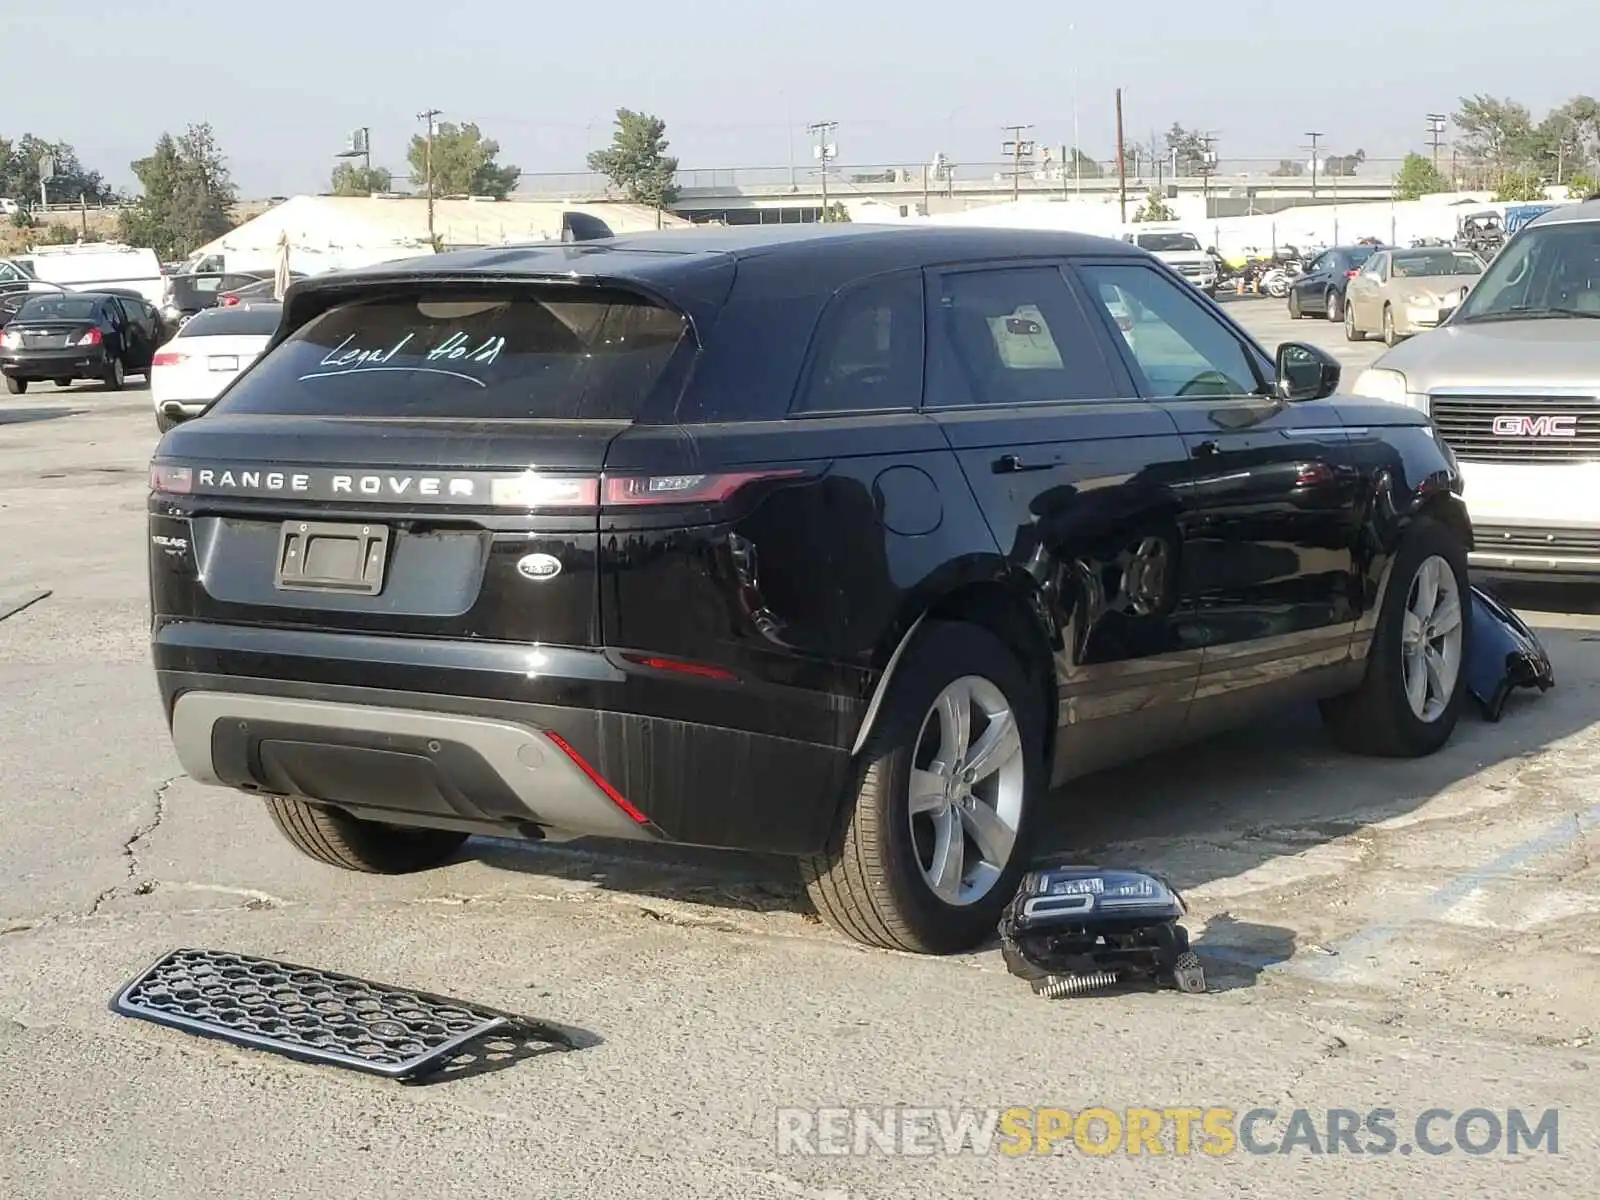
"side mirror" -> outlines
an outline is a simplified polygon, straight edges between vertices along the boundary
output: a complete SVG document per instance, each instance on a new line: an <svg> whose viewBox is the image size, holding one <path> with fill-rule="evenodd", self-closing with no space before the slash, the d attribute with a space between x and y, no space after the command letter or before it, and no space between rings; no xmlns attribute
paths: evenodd
<svg viewBox="0 0 1600 1200"><path fill-rule="evenodd" d="M1287 342L1277 348L1275 394L1281 399L1291 402L1300 402L1324 398L1333 394L1339 386L1342 370L1338 361L1322 349L1305 343Z"/></svg>

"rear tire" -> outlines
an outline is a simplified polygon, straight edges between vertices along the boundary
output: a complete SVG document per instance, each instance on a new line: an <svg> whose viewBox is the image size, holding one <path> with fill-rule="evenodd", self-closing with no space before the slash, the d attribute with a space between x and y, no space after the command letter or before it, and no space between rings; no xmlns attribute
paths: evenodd
<svg viewBox="0 0 1600 1200"><path fill-rule="evenodd" d="M17 395L24 394L27 390L29 381L25 379L20 379L8 376L5 381L6 385L6 389L9 394Z"/></svg>
<svg viewBox="0 0 1600 1200"><path fill-rule="evenodd" d="M1355 321L1353 306L1346 304L1344 320L1344 328L1347 341L1352 342L1359 342L1367 340L1367 334L1358 328Z"/></svg>
<svg viewBox="0 0 1600 1200"><path fill-rule="evenodd" d="M1329 290L1325 298L1325 314L1328 321L1337 323L1343 320L1345 305L1344 297L1336 291Z"/></svg>
<svg viewBox="0 0 1600 1200"><path fill-rule="evenodd" d="M1288 314L1291 319L1296 320L1301 320L1304 316L1300 304L1298 292L1291 287L1288 300Z"/></svg>
<svg viewBox="0 0 1600 1200"><path fill-rule="evenodd" d="M985 628L965 623L929 621L922 627L893 678L877 725L857 761L856 773L824 853L801 859L802 876L818 913L837 930L862 944L917 953L944 954L969 950L990 938L1029 861L1033 817L1045 790L1045 708L1043 695L1005 644ZM969 739L963 746L956 723L972 721L974 713L998 714L972 736L970 724L960 727ZM923 798L913 816L912 784ZM942 768L947 753L956 759L954 771ZM934 875L945 878L943 893L935 889Z"/></svg>
<svg viewBox="0 0 1600 1200"><path fill-rule="evenodd" d="M302 853L325 864L352 871L375 874L405 874L436 867L450 860L466 839L468 834L452 831L405 828L358 819L336 809L329 808L300 797L273 797L266 798L270 815L284 837Z"/></svg>
<svg viewBox="0 0 1600 1200"><path fill-rule="evenodd" d="M1392 309L1386 304L1383 313L1383 321L1382 338L1385 345L1391 348L1397 345L1400 339L1395 330Z"/></svg>
<svg viewBox="0 0 1600 1200"><path fill-rule="evenodd" d="M57 388L67 388L71 386L73 382L72 378L58 378L52 381Z"/></svg>
<svg viewBox="0 0 1600 1200"><path fill-rule="evenodd" d="M102 378L105 389L112 391L120 391L125 385L125 368L120 358L114 358L105 370Z"/></svg>
<svg viewBox="0 0 1600 1200"><path fill-rule="evenodd" d="M1394 758L1423 757L1445 746L1458 722L1465 691L1465 649L1470 643L1472 614L1466 552L1460 538L1436 520L1418 517L1404 536L1394 560L1379 619L1369 652L1365 677L1355 690L1322 703L1321 712L1338 746L1355 753ZM1425 635L1441 629L1440 641L1448 644L1448 634L1454 630L1454 678L1442 690L1449 695L1434 695L1432 675L1425 671L1424 711L1419 714L1407 692L1408 661L1416 661L1407 648L1423 641L1423 655L1432 656L1433 640ZM1419 590L1429 587L1426 571L1434 573L1441 597L1447 585L1454 598L1454 611L1446 602L1419 625L1412 611L1418 608ZM1417 660L1418 670L1427 664Z"/></svg>

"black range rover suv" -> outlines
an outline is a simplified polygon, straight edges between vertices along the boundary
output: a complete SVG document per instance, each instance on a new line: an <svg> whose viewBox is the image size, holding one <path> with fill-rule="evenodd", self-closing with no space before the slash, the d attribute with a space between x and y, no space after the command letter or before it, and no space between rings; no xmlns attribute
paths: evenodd
<svg viewBox="0 0 1600 1200"><path fill-rule="evenodd" d="M1032 232L827 227L684 232L460 252L295 283L272 347L200 417L166 434L153 461L149 524L154 658L180 761L194 779L261 794L286 837L311 856L350 869L398 873L445 862L471 832L654 839L795 855L819 911L861 942L925 952L952 952L985 938L1027 861L1031 827L1054 784L1301 699L1317 699L1342 745L1383 755L1424 755L1445 743L1459 712L1470 534L1455 463L1424 416L1398 405L1334 396L1339 368L1320 351L1291 342L1270 358L1220 310L1148 254L1115 241Z"/></svg>

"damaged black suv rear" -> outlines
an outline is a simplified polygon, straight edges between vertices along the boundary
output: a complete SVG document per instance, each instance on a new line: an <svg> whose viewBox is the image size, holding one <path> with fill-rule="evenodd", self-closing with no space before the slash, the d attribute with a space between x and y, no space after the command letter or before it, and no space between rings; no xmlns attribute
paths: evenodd
<svg viewBox="0 0 1600 1200"><path fill-rule="evenodd" d="M1418 413L1371 401L1327 403L1338 369L1307 347L1284 347L1276 364L1205 299L1138 249L1070 234L824 228L807 232L704 231L459 252L296 282L272 345L205 413L166 434L153 461L149 525L154 657L176 750L193 779L262 795L283 834L309 856L350 869L399 873L445 862L469 834L645 839L795 855L822 914L860 941L936 953L970 946L990 933L1025 866L1035 813L1052 783L1232 721L1295 694L1321 699L1347 743L1386 753L1425 753L1447 737L1460 696L1454 671L1426 676L1409 711L1399 640L1421 571L1436 597L1464 595L1465 526L1449 461ZM1440 639L1466 619L1439 600Z"/></svg>

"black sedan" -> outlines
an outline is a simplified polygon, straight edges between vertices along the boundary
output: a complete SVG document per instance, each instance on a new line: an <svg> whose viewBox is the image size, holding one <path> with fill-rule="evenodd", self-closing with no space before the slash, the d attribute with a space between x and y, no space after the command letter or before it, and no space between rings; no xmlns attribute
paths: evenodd
<svg viewBox="0 0 1600 1200"><path fill-rule="evenodd" d="M23 394L31 382L50 380L63 387L78 379L98 379L108 390L120 390L128 374L148 374L161 334L152 307L140 301L103 293L80 292L30 297L0 332L0 371L11 394Z"/></svg>
<svg viewBox="0 0 1600 1200"><path fill-rule="evenodd" d="M1345 295L1349 279L1354 277L1378 248L1370 244L1332 247L1323 252L1310 262L1303 273L1291 282L1288 295L1288 312L1293 319L1300 319L1305 316L1320 315L1336 323L1344 320Z"/></svg>

